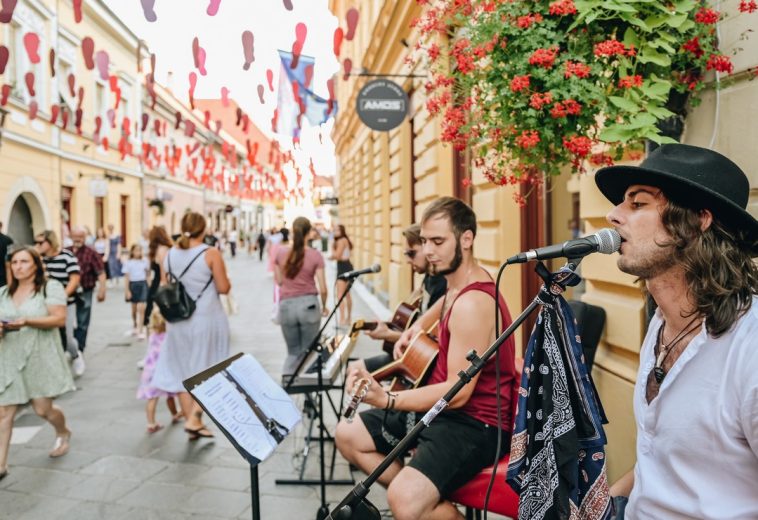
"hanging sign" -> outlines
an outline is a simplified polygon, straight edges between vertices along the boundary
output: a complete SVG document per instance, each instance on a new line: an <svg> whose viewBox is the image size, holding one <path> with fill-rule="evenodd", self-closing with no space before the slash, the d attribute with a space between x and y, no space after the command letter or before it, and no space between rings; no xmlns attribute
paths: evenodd
<svg viewBox="0 0 758 520"><path fill-rule="evenodd" d="M389 131L402 123L408 112L409 101L407 94L397 83L384 79L369 81L360 91L357 97L356 108L360 120L371 129L379 131Z"/></svg>
<svg viewBox="0 0 758 520"><path fill-rule="evenodd" d="M108 188L108 182L104 179L91 179L89 182L89 191L91 196L96 197L103 197L107 196Z"/></svg>

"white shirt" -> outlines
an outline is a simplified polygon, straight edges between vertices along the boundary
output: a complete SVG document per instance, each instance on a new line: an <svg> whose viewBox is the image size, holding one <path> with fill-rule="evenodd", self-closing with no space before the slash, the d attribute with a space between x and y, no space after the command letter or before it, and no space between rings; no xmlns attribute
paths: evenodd
<svg viewBox="0 0 758 520"><path fill-rule="evenodd" d="M662 322L659 310L652 320L642 347L640 367L634 392L634 410L637 429L637 461L634 471L634 485L624 518L636 519L758 519L758 297L753 297L751 308L731 329L718 338L710 337L703 326L665 377L657 397L648 405L645 395L647 377L654 364L654 349L657 333Z"/></svg>
<svg viewBox="0 0 758 520"><path fill-rule="evenodd" d="M229 232L228 237L228 241L231 242L237 242L238 236L238 232L235 230L233 230Z"/></svg>
<svg viewBox="0 0 758 520"><path fill-rule="evenodd" d="M146 281L149 268L149 264L146 258L139 259L129 259L124 265L123 270L124 274L128 275L130 282L137 282Z"/></svg>

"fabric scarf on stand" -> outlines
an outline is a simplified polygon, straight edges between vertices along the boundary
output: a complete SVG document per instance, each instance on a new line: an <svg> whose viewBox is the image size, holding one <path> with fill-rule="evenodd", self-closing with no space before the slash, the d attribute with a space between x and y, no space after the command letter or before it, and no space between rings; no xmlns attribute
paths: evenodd
<svg viewBox="0 0 758 520"><path fill-rule="evenodd" d="M565 519L598 520L611 518L611 502L606 472L604 446L607 442L602 424L608 423L586 366L573 314L558 290L551 291L543 287L538 297L541 309L526 351L507 476L508 484L520 495L519 520ZM566 269L551 276L576 277L560 285L575 285L579 280L578 275Z"/></svg>

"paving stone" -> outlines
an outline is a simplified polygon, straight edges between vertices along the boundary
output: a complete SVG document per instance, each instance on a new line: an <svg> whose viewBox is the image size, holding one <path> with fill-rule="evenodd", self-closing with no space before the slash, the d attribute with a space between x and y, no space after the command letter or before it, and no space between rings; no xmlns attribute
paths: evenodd
<svg viewBox="0 0 758 520"><path fill-rule="evenodd" d="M111 455L100 459L82 469L80 473L94 475L108 475L112 476L140 480L144 480L168 467L166 462L127 456Z"/></svg>
<svg viewBox="0 0 758 520"><path fill-rule="evenodd" d="M243 470L243 469L220 467L211 467L204 471L197 473L195 477L190 483L199 488L215 488L233 491L243 491L249 488L251 478L249 469Z"/></svg>
<svg viewBox="0 0 758 520"><path fill-rule="evenodd" d="M232 518L242 513L247 506L251 503L251 495L247 493L205 488L192 493L187 502L183 503L180 508L183 511L205 516L208 515L218 516L224 518Z"/></svg>
<svg viewBox="0 0 758 520"><path fill-rule="evenodd" d="M67 490L67 497L86 501L103 502L111 503L116 501L135 489L141 484L141 480L129 479L104 475L95 475L84 478Z"/></svg>
<svg viewBox="0 0 758 520"><path fill-rule="evenodd" d="M152 482L146 482L117 501L117 503L125 505L136 506L141 508L167 510L168 511L177 511L182 510L182 505L186 503L192 494L196 492L196 488L175 484L168 484Z"/></svg>

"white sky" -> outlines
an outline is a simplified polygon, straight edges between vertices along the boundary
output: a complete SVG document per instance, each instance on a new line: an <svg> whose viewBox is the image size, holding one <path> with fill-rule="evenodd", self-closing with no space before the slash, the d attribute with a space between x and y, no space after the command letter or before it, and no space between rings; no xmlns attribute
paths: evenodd
<svg viewBox="0 0 758 520"><path fill-rule="evenodd" d="M154 9L158 20L150 24L144 16L140 0L105 0L109 7L136 35L146 41L151 51L156 54L156 81L166 86L169 71L173 72L172 90L177 97L188 102L189 73L194 71L199 75L194 98L220 98L223 86L230 90L229 97L235 100L265 134L277 138L284 149L291 148L291 139L271 133L271 119L275 108L280 62L277 49L290 51L295 40L295 27L298 22L306 23L308 31L302 54L316 57L312 90L323 98L328 98L326 81L340 68L332 49L334 32L339 22L328 10L328 0L291 0L294 8L291 12L285 9L283 0L221 0L217 14L211 17L206 13L210 0L156 0ZM330 120L321 130L323 145L319 144L318 129L304 129L301 138L302 152L294 152L302 169L307 167L309 158L313 157L317 174L333 174L336 170L334 148L330 135L332 124ZM244 56L241 35L246 29L254 34L255 60L247 72L243 70ZM192 41L196 35L207 54L205 65L208 74L202 77L194 67ZM269 91L265 69L271 69L274 74L274 92ZM261 105L257 92L258 83L265 86L265 104Z"/></svg>

